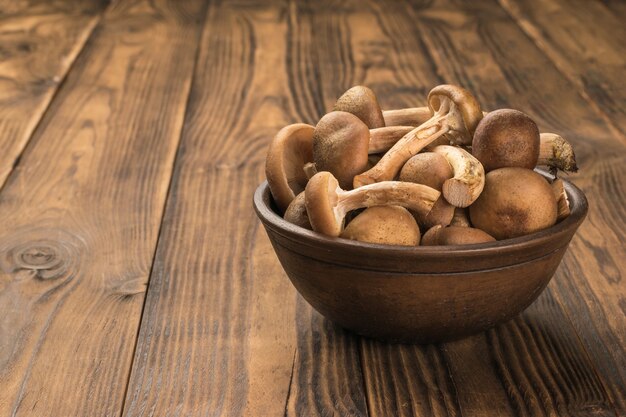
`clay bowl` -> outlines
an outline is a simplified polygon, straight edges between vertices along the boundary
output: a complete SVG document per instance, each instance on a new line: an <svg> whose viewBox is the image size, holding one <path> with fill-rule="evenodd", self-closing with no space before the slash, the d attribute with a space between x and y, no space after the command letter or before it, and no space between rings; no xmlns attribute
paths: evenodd
<svg viewBox="0 0 626 417"><path fill-rule="evenodd" d="M426 343L452 340L482 331L512 318L531 304L547 285L558 266L575 232L584 219L588 210L587 200L581 190L566 181L565 186L571 206L571 216L550 228L527 236L495 242L461 246L417 247L378 245L324 236L288 223L278 215L266 181L257 188L254 197L254 207L265 228L279 260L295 288L317 311L334 322L361 335L394 342L413 343Z"/></svg>

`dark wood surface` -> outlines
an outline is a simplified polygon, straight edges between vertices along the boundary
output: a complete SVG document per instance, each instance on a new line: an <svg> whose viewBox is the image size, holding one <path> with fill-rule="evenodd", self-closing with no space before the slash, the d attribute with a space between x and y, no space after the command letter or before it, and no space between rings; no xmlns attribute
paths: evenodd
<svg viewBox="0 0 626 417"><path fill-rule="evenodd" d="M28 1L0 0L0 416L626 416L626 185L626 92L621 81L626 67L626 8L620 0L355 1L204 1L200 0ZM560 133L574 144L581 172L569 177L589 197L590 211L546 291L519 317L494 329L456 342L421 346L391 345L358 337L325 320L298 295L286 277L251 206L252 192L263 179L264 156L270 139L280 127L293 122L315 123L350 85L368 84L386 109L423 105L429 88L443 82L460 84L474 92L485 108L513 107L531 114L542 130Z"/></svg>

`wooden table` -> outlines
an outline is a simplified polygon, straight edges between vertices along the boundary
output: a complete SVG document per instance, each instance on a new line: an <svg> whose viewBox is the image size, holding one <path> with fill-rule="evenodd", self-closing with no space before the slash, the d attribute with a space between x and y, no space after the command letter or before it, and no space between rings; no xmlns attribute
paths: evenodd
<svg viewBox="0 0 626 417"><path fill-rule="evenodd" d="M619 0L492 0L480 2L286 1L117 0L110 4L103 0L0 1L0 416L491 416L626 416L626 224L626 90L624 83L626 48L626 3ZM523 315L490 331L458 342L425 346L389 345L357 337L324 320L297 295L281 268L250 204L254 189L263 179L264 157L269 140L280 127L298 120L314 124L344 90L355 84L367 84L377 92L384 109L423 105L429 88L444 82L461 84L475 93L485 108L515 107L531 114L542 130L561 133L575 145L581 170L570 178L587 193L591 209L548 289Z"/></svg>

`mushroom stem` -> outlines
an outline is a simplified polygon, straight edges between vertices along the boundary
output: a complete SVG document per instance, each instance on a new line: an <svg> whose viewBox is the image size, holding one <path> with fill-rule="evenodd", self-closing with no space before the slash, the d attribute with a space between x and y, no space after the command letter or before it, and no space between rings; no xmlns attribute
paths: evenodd
<svg viewBox="0 0 626 417"><path fill-rule="evenodd" d="M415 128L414 126L389 126L370 130L370 139L368 151L369 154L373 154L387 151L395 145L398 141L400 139Z"/></svg>
<svg viewBox="0 0 626 417"><path fill-rule="evenodd" d="M309 180L305 192L305 202L310 221L314 231L331 236L339 236L342 230L345 216L348 212L359 208L386 205L395 205L404 207L413 211L424 217L429 213L435 202L440 197L440 192L425 185L395 181L382 182L347 191L340 188L337 180L330 172L320 172Z"/></svg>
<svg viewBox="0 0 626 417"><path fill-rule="evenodd" d="M578 170L574 151L570 143L561 136L553 133L540 133L540 146L539 157L537 165L547 166L554 175L558 169L567 172L577 172Z"/></svg>
<svg viewBox="0 0 626 417"><path fill-rule="evenodd" d="M467 207L473 203L478 197L484 188L485 178L484 168L478 160L462 148L448 145L440 145L433 149L433 152L444 156L453 169L454 176L444 182L442 191L445 198L449 203L456 207Z"/></svg>
<svg viewBox="0 0 626 417"><path fill-rule="evenodd" d="M353 184L355 188L378 182L393 180L406 161L418 153L425 147L439 138L449 131L447 126L443 126L442 120L444 120L445 116L438 116L438 119L432 119L422 125L415 128L409 132L394 144L374 167L367 171L354 177Z"/></svg>
<svg viewBox="0 0 626 417"><path fill-rule="evenodd" d="M422 124L428 120L432 115L430 108L426 106L422 107L416 107L400 109L388 110L383 111L383 116L386 126L391 126L410 125L417 126Z"/></svg>
<svg viewBox="0 0 626 417"><path fill-rule="evenodd" d="M307 178L308 179L309 179L314 176L317 172L317 168L315 163L313 162L307 162L303 167L304 172Z"/></svg>
<svg viewBox="0 0 626 417"><path fill-rule="evenodd" d="M429 107L433 114L431 118L402 137L383 157L378 164L367 171L354 177L353 184L355 188L377 182L393 180L406 161L439 138L445 136L450 140L462 144L470 144L473 132L482 117L480 106L474 97L467 91L459 87L448 85L441 85L432 89L428 96Z"/></svg>
<svg viewBox="0 0 626 417"><path fill-rule="evenodd" d="M457 208L459 207L455 208L454 214L452 220L450 224L452 226L467 227L471 227L471 225L468 214L467 213L467 209L465 208Z"/></svg>
<svg viewBox="0 0 626 417"><path fill-rule="evenodd" d="M553 191L557 202L557 221L561 221L570 215L570 207L568 198L564 186L562 179L555 179L551 185Z"/></svg>

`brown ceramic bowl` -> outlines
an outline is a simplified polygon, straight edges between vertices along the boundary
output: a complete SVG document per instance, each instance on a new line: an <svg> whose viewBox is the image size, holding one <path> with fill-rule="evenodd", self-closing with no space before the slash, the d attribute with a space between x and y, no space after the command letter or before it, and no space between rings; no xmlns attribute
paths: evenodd
<svg viewBox="0 0 626 417"><path fill-rule="evenodd" d="M424 343L451 340L482 331L515 316L531 304L547 285L558 266L575 232L586 216L588 204L582 191L570 183L564 182L571 206L571 215L551 228L525 236L496 242L459 246L416 247L379 245L328 237L288 223L278 215L266 182L258 187L254 196L254 207L265 228L279 260L296 289L315 309L327 318L359 334L395 342Z"/></svg>

